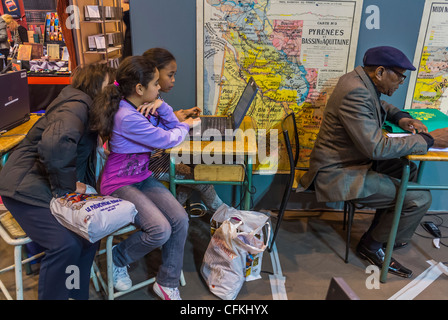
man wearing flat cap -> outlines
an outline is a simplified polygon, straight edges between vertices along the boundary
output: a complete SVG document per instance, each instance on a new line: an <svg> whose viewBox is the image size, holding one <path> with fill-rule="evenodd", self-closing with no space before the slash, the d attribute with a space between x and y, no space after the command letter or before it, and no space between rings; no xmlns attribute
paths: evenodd
<svg viewBox="0 0 448 320"><path fill-rule="evenodd" d="M358 255L381 268L384 261L384 253L383 248L386 244L391 227L395 204L395 200L402 172L402 165L399 158L411 154L425 154L430 147L448 147L448 129L439 129L429 133L426 127L418 120L413 119L409 114L380 99L382 94L391 96L405 80L407 70L416 70L407 57L398 49L386 46L368 49L364 57L363 64L340 78L326 106L323 121L310 157L309 171L303 176L300 182L304 189L314 188L318 202L331 202L353 200L360 204L376 209L376 214L370 227L360 240L356 250ZM408 243L421 220L431 205L431 195L429 191L409 190L406 194L394 248L402 247ZM415 134L402 138L387 138L381 129L386 119ZM412 272L392 258L389 267L389 272L404 277L411 277ZM416 178L416 166L412 164L410 181Z"/></svg>

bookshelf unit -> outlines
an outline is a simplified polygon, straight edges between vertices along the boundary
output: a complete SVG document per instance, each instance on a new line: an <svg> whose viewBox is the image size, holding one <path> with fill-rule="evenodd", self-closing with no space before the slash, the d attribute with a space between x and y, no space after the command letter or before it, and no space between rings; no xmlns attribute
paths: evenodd
<svg viewBox="0 0 448 320"><path fill-rule="evenodd" d="M80 21L79 25L79 29L74 29L76 34L75 38L76 40L78 59L79 65L84 65L92 63L108 63L116 67L123 51L123 11L120 0L72 0L73 5L79 8Z"/></svg>

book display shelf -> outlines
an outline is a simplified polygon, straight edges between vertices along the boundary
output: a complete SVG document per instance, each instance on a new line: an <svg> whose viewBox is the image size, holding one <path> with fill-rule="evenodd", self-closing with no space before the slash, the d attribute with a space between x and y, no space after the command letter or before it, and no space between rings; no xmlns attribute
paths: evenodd
<svg viewBox="0 0 448 320"><path fill-rule="evenodd" d="M80 65L90 64L96 62L104 62L114 67L117 67L123 50L123 11L120 0L72 0L74 6L79 7L79 27L76 31L76 39L78 50L78 60Z"/></svg>

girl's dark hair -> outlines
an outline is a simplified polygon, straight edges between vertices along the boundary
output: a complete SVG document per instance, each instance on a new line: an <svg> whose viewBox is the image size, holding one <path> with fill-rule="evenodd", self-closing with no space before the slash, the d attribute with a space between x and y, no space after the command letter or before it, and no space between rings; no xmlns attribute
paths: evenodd
<svg viewBox="0 0 448 320"><path fill-rule="evenodd" d="M106 74L109 75L109 84L114 78L115 70L110 67L106 64L92 64L81 67L77 67L74 71L72 77L71 84L74 88L82 91L93 99L101 92L103 83L105 79Z"/></svg>
<svg viewBox="0 0 448 320"><path fill-rule="evenodd" d="M97 131L101 138L105 141L109 140L112 133L114 122L114 117L119 108L120 101L124 98L131 96L135 91L136 85L140 84L146 87L151 80L153 80L156 70L156 63L149 59L139 56L129 56L122 61L116 73L115 83L107 86L102 91L94 100L93 104L90 110L90 122L92 130Z"/></svg>
<svg viewBox="0 0 448 320"><path fill-rule="evenodd" d="M149 49L143 53L143 56L156 62L157 67L159 70L162 69L168 65L171 61L175 61L176 60L174 56L167 50L162 48L151 48L153 49Z"/></svg>

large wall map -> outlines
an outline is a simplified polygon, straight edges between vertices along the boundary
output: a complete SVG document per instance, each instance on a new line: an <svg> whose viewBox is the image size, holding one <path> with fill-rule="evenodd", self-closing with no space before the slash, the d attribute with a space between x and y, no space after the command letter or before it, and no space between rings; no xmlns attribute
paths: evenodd
<svg viewBox="0 0 448 320"><path fill-rule="evenodd" d="M277 129L281 132L280 124L283 117L292 111L296 113L300 142L300 166L306 166L318 131L326 102L339 77L354 68L354 64L362 5L362 0L342 1L256 0L225 1L219 0L198 0L198 106L202 106L204 114L224 115L232 112L245 85L250 77L254 78L260 89L248 113L255 121L258 129ZM287 163L283 144L280 138L278 170L283 171ZM258 170L269 169L258 163Z"/></svg>
<svg viewBox="0 0 448 320"><path fill-rule="evenodd" d="M448 8L448 1L442 1L426 0L420 30L419 38L414 59L414 65L418 67L416 72L411 73L407 98L406 103L406 108L430 108L439 110L448 115Z"/></svg>

